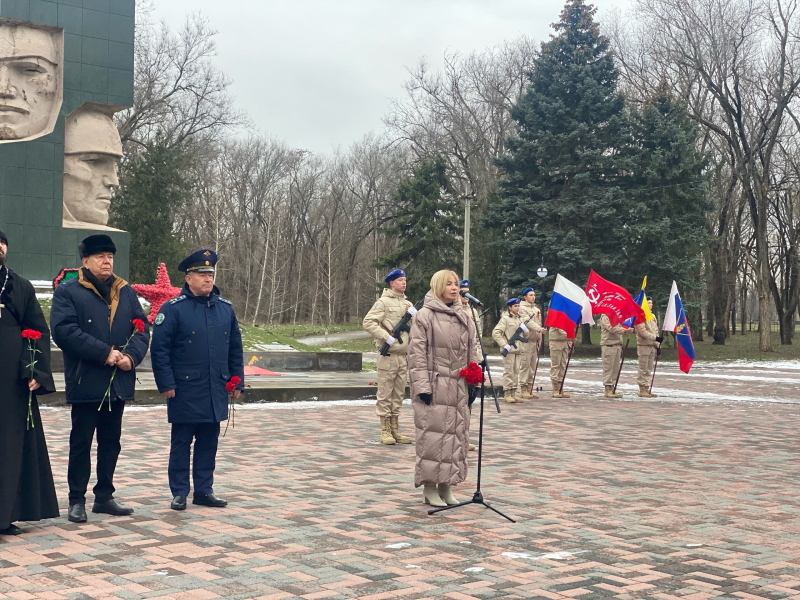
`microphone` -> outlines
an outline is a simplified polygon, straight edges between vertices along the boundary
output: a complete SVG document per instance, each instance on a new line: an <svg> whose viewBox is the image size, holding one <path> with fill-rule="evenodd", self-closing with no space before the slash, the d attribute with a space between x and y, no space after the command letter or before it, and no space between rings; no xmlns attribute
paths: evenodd
<svg viewBox="0 0 800 600"><path fill-rule="evenodd" d="M484 306L482 302L467 292L463 290L462 289L459 293L461 296L467 299L472 303L478 306Z"/></svg>

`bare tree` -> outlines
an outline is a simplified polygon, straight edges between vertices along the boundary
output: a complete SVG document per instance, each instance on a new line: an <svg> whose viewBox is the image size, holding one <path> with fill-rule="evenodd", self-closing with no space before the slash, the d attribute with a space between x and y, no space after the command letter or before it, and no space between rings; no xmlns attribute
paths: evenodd
<svg viewBox="0 0 800 600"><path fill-rule="evenodd" d="M756 255L755 269L759 307L760 351L771 351L770 329L771 309L769 234L770 197L770 179L778 141L785 125L785 119L800 84L800 71L797 67L800 58L799 17L796 0L637 0L636 13L650 42L647 61L655 65L680 88L699 98L707 98L702 111L693 110L693 116L725 145L731 157L731 164L747 203L754 231Z"/></svg>
<svg viewBox="0 0 800 600"><path fill-rule="evenodd" d="M134 78L134 106L117 114L117 122L123 144L144 145L157 134L175 146L197 136L212 137L226 128L244 124L246 120L243 114L234 107L233 100L228 91L231 81L211 62L216 52L214 38L217 32L211 28L206 18L200 15L190 15L177 33L172 33L165 23L155 24L149 19L149 12L145 7L137 23L134 53L135 57Z"/></svg>

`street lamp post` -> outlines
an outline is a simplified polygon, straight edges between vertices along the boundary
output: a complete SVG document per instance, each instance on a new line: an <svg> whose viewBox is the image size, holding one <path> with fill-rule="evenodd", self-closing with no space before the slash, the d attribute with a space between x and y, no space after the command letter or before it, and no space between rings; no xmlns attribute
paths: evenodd
<svg viewBox="0 0 800 600"><path fill-rule="evenodd" d="M471 211L470 192L470 185L468 181L466 184L465 206L464 221L464 237L463 260L463 278L469 280L470 248Z"/></svg>
<svg viewBox="0 0 800 600"><path fill-rule="evenodd" d="M541 265L537 270L537 275L542 281L542 310L543 318L546 318L546 292L544 288L544 281L548 274L548 269L544 266L542 257Z"/></svg>

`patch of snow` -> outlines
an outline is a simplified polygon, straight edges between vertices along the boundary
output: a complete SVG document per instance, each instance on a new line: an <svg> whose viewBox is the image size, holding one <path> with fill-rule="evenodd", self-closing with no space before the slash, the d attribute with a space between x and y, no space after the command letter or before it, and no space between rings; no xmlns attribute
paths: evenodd
<svg viewBox="0 0 800 600"><path fill-rule="evenodd" d="M573 557L577 555L589 551L578 551L574 552L566 551L557 551L559 552L547 553L542 555L536 556L526 553L504 552L502 556L513 559L523 558L533 560L565 560Z"/></svg>

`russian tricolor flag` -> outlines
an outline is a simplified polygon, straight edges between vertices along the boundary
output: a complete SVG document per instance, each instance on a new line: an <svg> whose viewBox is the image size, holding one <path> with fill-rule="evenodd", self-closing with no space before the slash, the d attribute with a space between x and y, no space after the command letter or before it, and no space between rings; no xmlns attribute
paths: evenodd
<svg viewBox="0 0 800 600"><path fill-rule="evenodd" d="M675 333L676 337L679 366L684 373L688 373L694 361L696 355L686 314L678 291L676 282L673 281L666 313L663 325L663 330Z"/></svg>
<svg viewBox="0 0 800 600"><path fill-rule="evenodd" d="M583 289L565 278L558 274L555 281L554 290L551 298L545 323L545 327L554 327L564 330L569 338L574 339L576 335L577 326L582 323L593 323L591 304Z"/></svg>

